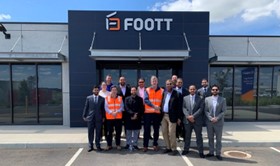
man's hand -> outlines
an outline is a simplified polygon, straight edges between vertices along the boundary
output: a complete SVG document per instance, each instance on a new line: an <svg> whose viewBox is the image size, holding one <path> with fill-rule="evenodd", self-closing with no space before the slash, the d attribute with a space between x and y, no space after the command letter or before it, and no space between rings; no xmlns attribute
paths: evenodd
<svg viewBox="0 0 280 166"><path fill-rule="evenodd" d="M181 121L179 118L177 121L177 125L179 125L180 127Z"/></svg>
<svg viewBox="0 0 280 166"><path fill-rule="evenodd" d="M212 118L211 121L212 123L216 123L218 121L216 117Z"/></svg>
<svg viewBox="0 0 280 166"><path fill-rule="evenodd" d="M186 117L191 123L194 123L195 121L193 115L190 115Z"/></svg>
<svg viewBox="0 0 280 166"><path fill-rule="evenodd" d="M131 120L135 120L139 117L137 117L138 113L135 113L133 117L131 117Z"/></svg>

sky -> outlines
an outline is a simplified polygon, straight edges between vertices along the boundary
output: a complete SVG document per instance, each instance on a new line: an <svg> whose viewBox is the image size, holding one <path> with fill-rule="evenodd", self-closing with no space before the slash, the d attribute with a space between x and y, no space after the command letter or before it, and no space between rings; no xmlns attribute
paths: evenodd
<svg viewBox="0 0 280 166"><path fill-rule="evenodd" d="M280 36L280 0L0 0L0 22L57 22L68 23L68 10L98 10L121 11L210 11L210 35L245 35Z"/></svg>

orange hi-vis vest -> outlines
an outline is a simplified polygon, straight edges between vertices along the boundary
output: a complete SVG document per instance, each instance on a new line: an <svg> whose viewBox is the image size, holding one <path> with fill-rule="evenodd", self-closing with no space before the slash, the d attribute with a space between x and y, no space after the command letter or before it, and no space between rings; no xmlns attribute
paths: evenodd
<svg viewBox="0 0 280 166"><path fill-rule="evenodd" d="M110 95L105 98L107 102L108 106L108 109L112 111L113 112L115 112L121 108L122 101L122 97L120 96L116 97L118 98L112 98ZM115 119L122 119L122 112L118 112L115 118L113 115L106 112L106 119L110 120Z"/></svg>
<svg viewBox="0 0 280 166"><path fill-rule="evenodd" d="M149 87L150 88L146 88L146 91L148 95L150 101L153 105L158 106L160 107L162 102L163 94L164 90L161 88L160 89L156 91L153 89ZM145 104L145 112L143 113L156 113L160 114L160 110L156 110L152 107L148 106L150 105Z"/></svg>

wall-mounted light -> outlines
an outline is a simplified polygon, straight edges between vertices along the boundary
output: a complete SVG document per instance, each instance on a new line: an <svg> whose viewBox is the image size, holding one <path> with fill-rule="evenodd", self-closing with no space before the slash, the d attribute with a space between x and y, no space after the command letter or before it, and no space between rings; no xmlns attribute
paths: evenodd
<svg viewBox="0 0 280 166"><path fill-rule="evenodd" d="M0 23L0 32L3 32L4 36L5 34L5 39L10 39L11 38L11 34L5 32L7 32L7 31L3 24Z"/></svg>

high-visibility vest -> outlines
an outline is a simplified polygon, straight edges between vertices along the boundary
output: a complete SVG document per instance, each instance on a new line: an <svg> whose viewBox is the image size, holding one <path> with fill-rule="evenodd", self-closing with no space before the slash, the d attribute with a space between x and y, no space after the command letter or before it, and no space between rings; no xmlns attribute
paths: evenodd
<svg viewBox="0 0 280 166"><path fill-rule="evenodd" d="M149 87L150 88L146 88L146 91L148 95L149 99L149 100L153 105L158 106L160 107L162 102L163 94L164 91L161 87L160 89L156 91L153 89ZM150 105L145 104L145 112L143 113L156 113L160 114L160 110L156 110L152 107L148 106Z"/></svg>
<svg viewBox="0 0 280 166"><path fill-rule="evenodd" d="M107 102L108 106L108 109L113 112L115 112L121 108L122 101L122 97L120 96L116 97L118 98L112 98L110 95L105 98ZM106 119L112 120L113 119L122 119L122 112L118 112L115 118L113 115L106 112Z"/></svg>

